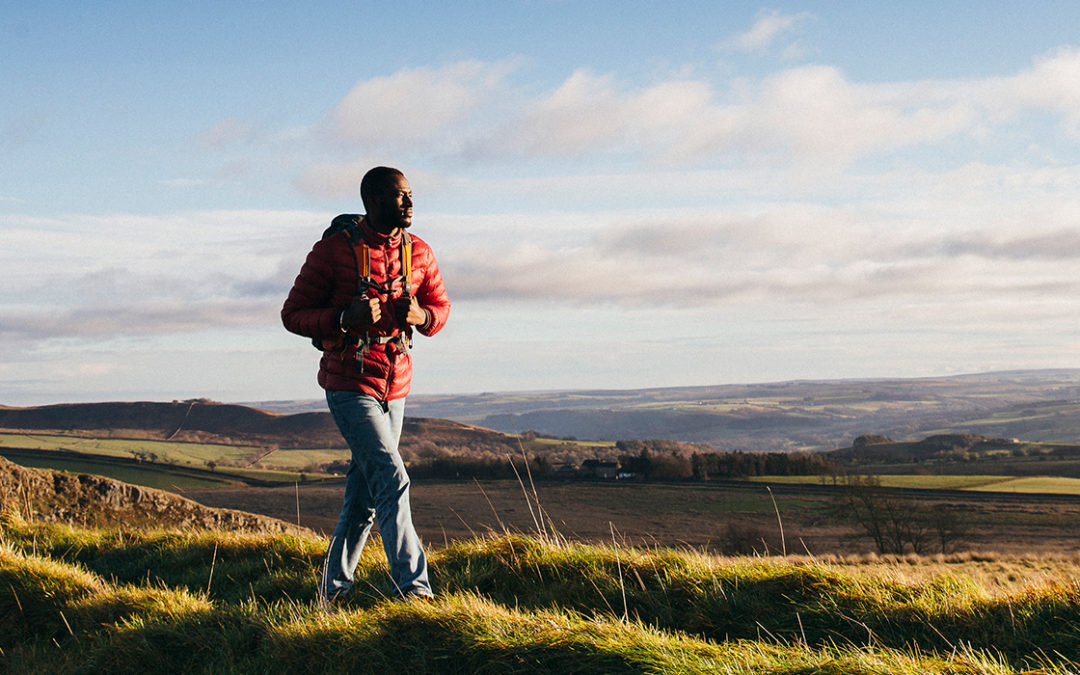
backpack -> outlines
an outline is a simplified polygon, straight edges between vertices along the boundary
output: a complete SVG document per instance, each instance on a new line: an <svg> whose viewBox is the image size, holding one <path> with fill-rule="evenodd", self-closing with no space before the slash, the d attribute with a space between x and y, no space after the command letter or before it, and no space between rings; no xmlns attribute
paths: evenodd
<svg viewBox="0 0 1080 675"><path fill-rule="evenodd" d="M358 214L341 214L332 219L330 226L322 233L322 240L344 231L353 251L357 274L359 294L365 294L371 289L390 295L395 281L401 280L406 295L411 296L412 238L408 232L401 230L402 243L399 248L402 273L400 277L387 280L385 285L376 284L370 276L370 249L360 234L359 225L363 217ZM394 343L403 351L411 348L412 330L406 325L399 335L392 338L374 338L366 334L362 336L355 336L343 334L339 337L324 339L312 338L313 345L321 351L344 351L346 346L357 346L356 358L358 367L362 368L362 358L372 344L383 344Z"/></svg>

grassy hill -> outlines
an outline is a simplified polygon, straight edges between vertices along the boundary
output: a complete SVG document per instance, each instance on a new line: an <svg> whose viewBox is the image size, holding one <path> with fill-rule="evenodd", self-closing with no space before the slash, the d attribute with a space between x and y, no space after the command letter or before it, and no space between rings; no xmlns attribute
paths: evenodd
<svg viewBox="0 0 1080 675"><path fill-rule="evenodd" d="M120 526L128 528L169 528L235 530L260 533L311 533L311 531L277 519L230 509L207 507L168 491L130 484L94 475L23 467L0 457L0 508L5 512L34 522L71 522L97 527Z"/></svg>
<svg viewBox="0 0 1080 675"><path fill-rule="evenodd" d="M357 569L358 590L340 606L329 608L315 597L316 575L326 542L304 538L222 532L136 531L28 523L9 513L3 521L0 549L0 663L7 672L143 672L150 663L156 672L587 673L912 673L1069 673L1080 663L1080 594L1071 580L1080 570L1075 560L818 560L798 558L716 558L679 550L586 545L534 536L506 535L470 540L430 551L431 573L439 598L433 603L393 601L380 547L370 544Z"/></svg>
<svg viewBox="0 0 1080 675"><path fill-rule="evenodd" d="M210 514L207 519L174 518L183 499L129 486L13 467L0 461L0 672L94 672L427 673L872 673L947 674L1073 673L1080 664L1080 559L1074 556L800 557L718 557L678 548L628 546L613 535L609 545L572 542L547 528L530 534L494 533L429 549L432 580L439 597L433 602L395 600L380 545L372 541L359 562L355 591L333 608L316 598L316 580L327 541L277 524Z"/></svg>

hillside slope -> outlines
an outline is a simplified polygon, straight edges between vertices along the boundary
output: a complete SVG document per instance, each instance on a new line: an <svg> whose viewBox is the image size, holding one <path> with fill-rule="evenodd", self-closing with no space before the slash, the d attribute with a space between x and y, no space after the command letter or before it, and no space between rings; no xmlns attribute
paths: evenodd
<svg viewBox="0 0 1080 675"><path fill-rule="evenodd" d="M343 439L328 411L284 414L238 405L202 400L179 402L126 402L62 404L24 408L0 406L0 429L83 435L105 438L128 438L236 445L275 446L283 449L304 448L346 448ZM501 432L447 420L407 417L403 425L402 444L405 448L420 437L437 444L487 445L511 445L511 439Z"/></svg>
<svg viewBox="0 0 1080 675"><path fill-rule="evenodd" d="M50 522L70 522L95 527L120 527L140 529L192 529L236 531L267 534L297 533L311 535L311 531L274 518L228 509L206 507L167 491L137 486L97 476L22 467L0 456L0 506L26 520Z"/></svg>
<svg viewBox="0 0 1080 675"><path fill-rule="evenodd" d="M533 430L543 434L605 440L662 438L744 450L830 450L847 445L858 435L873 433L901 439L951 432L969 432L994 437L1018 437L1035 442L1080 442L1080 369L1048 369L945 377L803 381L626 390L593 390L490 393L456 396L416 396L409 399L412 413L467 422L510 433Z"/></svg>
<svg viewBox="0 0 1080 675"><path fill-rule="evenodd" d="M673 549L593 546L506 535L463 542L432 551L429 564L438 595L436 601L396 601L378 547L360 558L353 592L330 608L316 597L316 578L326 543L293 537L257 537L219 533L128 532L0 523L0 671L35 673L136 672L237 673L652 673L790 675L796 674L1007 675L1075 673L1079 657L1080 593L1075 587L1076 561L996 560L979 563L909 559L858 564L787 558L717 558Z"/></svg>

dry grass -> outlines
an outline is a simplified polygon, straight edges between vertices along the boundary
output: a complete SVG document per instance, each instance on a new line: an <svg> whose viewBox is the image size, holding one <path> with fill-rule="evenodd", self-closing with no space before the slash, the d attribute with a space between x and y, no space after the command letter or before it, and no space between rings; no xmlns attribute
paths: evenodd
<svg viewBox="0 0 1080 675"><path fill-rule="evenodd" d="M547 537L486 536L430 551L432 575L441 599L432 604L394 601L379 547L369 546L358 568L356 589L344 605L329 611L315 598L315 577L326 542L283 536L181 531L141 532L25 523L9 511L0 530L0 618L9 629L0 636L1 664L13 672L138 671L153 662L155 669L182 672L503 672L662 673L970 673L1071 672L1080 657L1080 592L1072 581L1080 564L1075 557L1010 558L1005 556L903 557L720 557L664 547L628 548L617 538L605 546L569 542L549 531Z"/></svg>

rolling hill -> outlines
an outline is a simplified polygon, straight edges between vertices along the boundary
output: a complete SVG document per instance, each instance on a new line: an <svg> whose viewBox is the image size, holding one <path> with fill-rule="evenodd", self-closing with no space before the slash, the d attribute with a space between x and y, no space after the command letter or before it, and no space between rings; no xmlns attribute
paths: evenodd
<svg viewBox="0 0 1080 675"><path fill-rule="evenodd" d="M602 440L661 438L750 451L829 450L849 445L855 437L873 432L899 439L922 438L933 434L960 432L996 437L1020 437L1030 441L1080 443L1080 369L1029 370L929 378L802 381L652 389L491 393L462 396L417 396L410 399L410 410L419 415L457 420L511 433L533 430L545 434Z"/></svg>
<svg viewBox="0 0 1080 675"><path fill-rule="evenodd" d="M125 438L233 445L271 446L283 449L298 448L346 448L342 437L328 412L306 412L286 414L199 399L172 403L146 402L79 403L20 408L0 406L0 429L104 438ZM403 446L420 437L437 444L486 445L510 445L513 441L505 434L467 424L445 420L410 417L405 420L402 437Z"/></svg>

